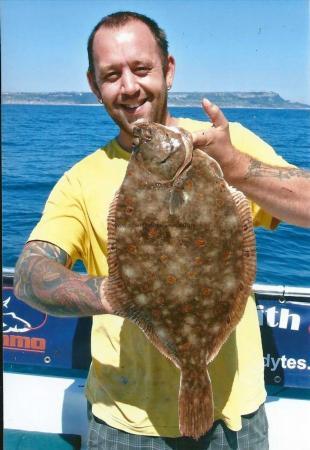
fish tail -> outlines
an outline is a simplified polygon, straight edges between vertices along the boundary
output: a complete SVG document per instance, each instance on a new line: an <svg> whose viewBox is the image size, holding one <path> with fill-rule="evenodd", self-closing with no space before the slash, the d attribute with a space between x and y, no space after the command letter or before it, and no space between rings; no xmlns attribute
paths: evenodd
<svg viewBox="0 0 310 450"><path fill-rule="evenodd" d="M179 423L180 431L183 436L193 437L196 440L211 429L214 420L212 387L208 371L202 368L198 378L196 376L198 371L195 371L195 378L191 372L181 372L181 379L179 397Z"/></svg>

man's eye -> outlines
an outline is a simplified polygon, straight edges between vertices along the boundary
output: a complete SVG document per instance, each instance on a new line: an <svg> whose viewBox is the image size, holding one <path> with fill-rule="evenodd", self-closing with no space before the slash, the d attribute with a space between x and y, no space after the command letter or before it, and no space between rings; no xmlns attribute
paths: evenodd
<svg viewBox="0 0 310 450"><path fill-rule="evenodd" d="M137 67L135 70L137 74L143 76L148 74L149 70L147 67L140 66L142 67Z"/></svg>
<svg viewBox="0 0 310 450"><path fill-rule="evenodd" d="M113 72L106 74L104 77L104 81L108 81L112 82L117 80L119 76L118 73L114 72Z"/></svg>

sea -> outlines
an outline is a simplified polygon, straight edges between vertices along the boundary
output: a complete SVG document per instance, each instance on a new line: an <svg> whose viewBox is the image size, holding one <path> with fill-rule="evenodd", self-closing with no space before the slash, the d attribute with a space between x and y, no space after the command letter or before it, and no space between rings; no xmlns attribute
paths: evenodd
<svg viewBox="0 0 310 450"><path fill-rule="evenodd" d="M93 106L50 105L2 105L2 256L2 266L7 267L14 267L18 257L32 229L40 218L46 200L51 189L64 172L81 159L102 146L117 134L117 127L110 119L103 107ZM277 285L310 287L310 230L282 223L273 231L256 228L258 269L256 282ZM229 121L241 123L266 141L289 162L305 169L310 170L310 110L270 109L234 109L222 109ZM187 117L200 120L206 120L206 116L200 107L192 108L171 107L170 112L177 117ZM84 271L83 265L79 262L73 270Z"/></svg>

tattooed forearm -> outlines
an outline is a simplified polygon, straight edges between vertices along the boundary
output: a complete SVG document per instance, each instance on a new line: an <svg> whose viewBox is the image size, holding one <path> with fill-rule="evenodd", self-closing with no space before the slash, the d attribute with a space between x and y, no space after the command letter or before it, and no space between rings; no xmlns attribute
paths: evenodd
<svg viewBox="0 0 310 450"><path fill-rule="evenodd" d="M298 168L280 167L275 167L269 166L259 161L255 160L251 160L246 174L244 179L248 179L254 177L263 177L268 178L266 177L276 178L282 180L286 180L297 177L298 178L310 178L310 172L305 171Z"/></svg>
<svg viewBox="0 0 310 450"><path fill-rule="evenodd" d="M236 171L237 175L233 178L231 182L235 187L243 192L250 199L275 218L297 226L310 227L310 172L294 167L274 167L251 158L247 155L239 153L238 165Z"/></svg>
<svg viewBox="0 0 310 450"><path fill-rule="evenodd" d="M104 307L100 298L100 288L104 279L101 277L92 277L75 273L68 269L71 265L71 259L65 252L52 244L36 241L29 243L25 248L17 264L15 274L14 287L16 296L32 306L51 315L66 316L88 316L108 312Z"/></svg>

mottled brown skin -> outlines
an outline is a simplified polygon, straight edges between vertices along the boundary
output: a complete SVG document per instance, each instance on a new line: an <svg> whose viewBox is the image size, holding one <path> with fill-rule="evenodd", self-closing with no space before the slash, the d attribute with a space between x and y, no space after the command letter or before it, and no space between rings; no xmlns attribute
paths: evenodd
<svg viewBox="0 0 310 450"><path fill-rule="evenodd" d="M124 181L111 207L109 218L109 260L111 287L107 297L117 313L136 322L159 350L174 362L181 371L179 410L180 429L183 434L197 438L208 430L213 425L213 408L212 391L206 366L215 356L242 316L255 274L255 247L251 216L247 202L242 194L228 187L216 162L199 150L193 150L190 135L184 130L176 130L156 124L140 123L134 130L136 145Z"/></svg>

